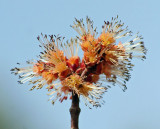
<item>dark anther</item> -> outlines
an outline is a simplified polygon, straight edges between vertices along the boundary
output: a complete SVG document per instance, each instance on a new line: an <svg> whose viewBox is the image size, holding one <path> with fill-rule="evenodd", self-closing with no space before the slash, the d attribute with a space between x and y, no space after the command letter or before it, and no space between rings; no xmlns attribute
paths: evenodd
<svg viewBox="0 0 160 129"><path fill-rule="evenodd" d="M23 77L19 75L19 79Z"/></svg>
<svg viewBox="0 0 160 129"><path fill-rule="evenodd" d="M83 86L81 83L78 87L78 88L82 88Z"/></svg>
<svg viewBox="0 0 160 129"><path fill-rule="evenodd" d="M137 47L132 47L132 49L135 49Z"/></svg>
<svg viewBox="0 0 160 129"><path fill-rule="evenodd" d="M13 68L9 71L15 71L15 68Z"/></svg>
<svg viewBox="0 0 160 129"><path fill-rule="evenodd" d="M38 35L37 39L39 40L40 38Z"/></svg>
<svg viewBox="0 0 160 129"><path fill-rule="evenodd" d="M19 84L24 84L20 81L18 81Z"/></svg>
<svg viewBox="0 0 160 129"><path fill-rule="evenodd" d="M53 35L49 35L51 39L53 39Z"/></svg>

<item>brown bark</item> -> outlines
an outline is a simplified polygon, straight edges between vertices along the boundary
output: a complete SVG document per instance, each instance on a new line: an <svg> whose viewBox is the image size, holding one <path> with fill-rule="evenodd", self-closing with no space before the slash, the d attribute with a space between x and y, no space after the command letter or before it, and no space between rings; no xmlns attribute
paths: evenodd
<svg viewBox="0 0 160 129"><path fill-rule="evenodd" d="M70 109L71 119L71 129L79 129L78 124L80 111L81 111L79 107L79 99L77 94L72 92L72 104Z"/></svg>

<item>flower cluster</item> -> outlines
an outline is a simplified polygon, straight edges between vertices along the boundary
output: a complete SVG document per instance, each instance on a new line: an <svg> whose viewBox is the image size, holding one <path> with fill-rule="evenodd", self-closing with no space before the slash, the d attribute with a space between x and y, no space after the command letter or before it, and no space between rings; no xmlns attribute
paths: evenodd
<svg viewBox="0 0 160 129"><path fill-rule="evenodd" d="M23 78L18 83L24 83L29 81L29 84L34 84L34 86L29 90L33 90L34 88L41 89L44 85L50 92L51 97L53 104L58 98L61 102L69 97L67 96L72 97L72 93L82 97L86 105L90 104L97 107L103 104L102 96L107 90L110 86L109 84L113 85L118 84L124 91L126 88L126 81L128 81L130 77L130 70L132 70L133 65L131 61L133 57L145 59L146 50L142 41L141 42L142 37L137 34L133 37L131 31L128 31L128 27L123 28L124 24L118 21L118 15L116 18L112 18L111 22L104 22L104 25L102 27L102 31L99 36L95 28L93 26L93 22L87 16L86 21L86 27L83 21L83 19L79 20L75 19L74 23L71 27L77 31L79 35L75 38L71 38L70 40L65 42L63 37L50 35L48 39L47 35L40 34L42 35L37 37L41 45L40 46L43 50L39 56L40 58L36 61L26 61L31 66L23 68L18 68L16 67L10 70L15 74L20 74L19 78ZM129 41L123 42L121 41L117 42L121 37L131 37ZM83 51L83 57L81 60L78 54L78 50L80 46ZM109 85L103 85L101 84L106 81ZM33 78L37 78L34 81Z"/></svg>

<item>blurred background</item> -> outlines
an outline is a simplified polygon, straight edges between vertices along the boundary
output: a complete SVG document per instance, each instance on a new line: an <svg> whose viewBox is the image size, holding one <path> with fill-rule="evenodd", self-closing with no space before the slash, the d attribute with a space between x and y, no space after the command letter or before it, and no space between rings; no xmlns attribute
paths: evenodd
<svg viewBox="0 0 160 129"><path fill-rule="evenodd" d="M159 41L160 29L160 2L157 0L136 0L132 1L126 0L114 0L112 1L104 0L26 0L0 0L0 129L70 129L70 117L69 110L71 103L70 99L61 103L57 101L54 106L49 102L46 89L30 91L28 90L32 87L26 84L20 85L17 83L18 77L10 74L10 69L16 66L16 62L24 63L29 59L37 59L37 55L42 50L38 47L39 43L36 38L41 32L45 34L60 34L66 37L66 39L76 35L76 33L70 26L73 22L75 17L78 18L84 18L88 15L94 22L94 26L97 26L100 33L104 20L108 20L119 15L119 19L123 21L134 33L139 32L143 35L146 48L148 49L147 58L144 62L140 60L134 60L135 66L130 80L127 84L128 88L125 93L118 87L112 87L104 96L104 100L107 102L100 108L94 108L91 110L83 104L83 102L80 103L81 111L79 125L80 129L160 129L160 85L158 81L159 79L160 65L160 45Z"/></svg>

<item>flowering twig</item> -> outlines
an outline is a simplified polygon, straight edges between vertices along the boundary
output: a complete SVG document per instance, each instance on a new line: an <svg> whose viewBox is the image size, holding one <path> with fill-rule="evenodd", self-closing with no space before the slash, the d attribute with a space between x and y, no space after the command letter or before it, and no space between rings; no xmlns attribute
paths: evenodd
<svg viewBox="0 0 160 129"><path fill-rule="evenodd" d="M49 35L49 40L47 35L42 35L37 37L40 43L39 47L40 46L43 50L39 56L39 60L27 61L30 66L22 68L16 67L10 70L16 75L20 73L20 79L19 83L22 84L29 81L29 84L33 84L33 86L30 90L36 89L40 89L45 86L51 92L47 95L51 95L50 99L54 105L57 99L61 102L69 97L72 98L72 105L70 109L71 119L71 129L78 129L78 122L80 111L79 105L79 101L80 97L84 101L86 105L90 108L90 104L94 107L100 107L104 102L102 99L102 95L106 92L110 85L117 85L121 87L123 91L127 89L126 83L130 78L130 72L134 66L131 62L133 58L136 58L144 60L146 58L145 55L147 51L142 40L143 38L138 33L133 36L131 31L128 31L128 27L124 27L124 23L118 20L118 15L116 18L112 18L111 22L107 21L102 27L102 31L99 36L95 28L93 26L93 22L87 16L86 21L86 27L82 20L84 19L78 20L76 18L74 23L71 27L77 31L79 35L74 38L72 38L64 43L62 37L53 35ZM84 54L82 60L78 55L79 46L83 50ZM118 42L116 41L124 37L131 37L125 42ZM103 86L104 81L108 83L108 85ZM33 78L37 78L34 81Z"/></svg>

